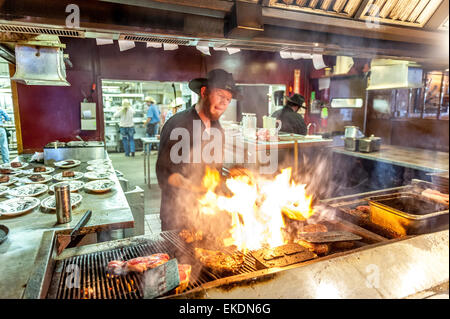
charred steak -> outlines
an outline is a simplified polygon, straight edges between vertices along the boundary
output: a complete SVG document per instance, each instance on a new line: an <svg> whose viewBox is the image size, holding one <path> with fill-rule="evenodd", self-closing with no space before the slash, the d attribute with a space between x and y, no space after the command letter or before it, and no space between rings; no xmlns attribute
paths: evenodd
<svg viewBox="0 0 450 319"><path fill-rule="evenodd" d="M34 174L28 177L31 181L35 182L44 181L45 179L44 177L39 174Z"/></svg>
<svg viewBox="0 0 450 319"><path fill-rule="evenodd" d="M63 172L62 173L62 177L73 177L75 176L75 172L73 171L65 171Z"/></svg>
<svg viewBox="0 0 450 319"><path fill-rule="evenodd" d="M201 262L203 266L209 269L213 272L220 275L234 274L240 269L244 262L244 256L240 254L236 254L229 255L219 251L215 251L199 248L195 248L195 257Z"/></svg>
<svg viewBox="0 0 450 319"><path fill-rule="evenodd" d="M9 176L3 175L4 176L0 176L0 183L5 183L9 181L10 180Z"/></svg>

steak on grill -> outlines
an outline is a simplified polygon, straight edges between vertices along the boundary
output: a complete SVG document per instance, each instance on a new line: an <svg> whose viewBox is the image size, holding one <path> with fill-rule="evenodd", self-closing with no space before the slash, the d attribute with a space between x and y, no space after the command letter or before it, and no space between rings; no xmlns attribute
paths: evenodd
<svg viewBox="0 0 450 319"><path fill-rule="evenodd" d="M180 238L187 243L191 243L195 241L200 241L203 239L203 235L202 231L192 231L184 229L179 233Z"/></svg>
<svg viewBox="0 0 450 319"><path fill-rule="evenodd" d="M226 254L220 251L216 251L199 248L195 248L195 256L200 262L203 266L215 273L221 275L226 275L234 273L240 269L244 262L244 256L240 254Z"/></svg>
<svg viewBox="0 0 450 319"><path fill-rule="evenodd" d="M113 260L108 263L107 268L107 272L114 275L125 275L129 272L137 272L142 273L147 270L154 268L165 263L170 259L169 255L162 253L158 253L151 255L142 257L138 257L125 261Z"/></svg>

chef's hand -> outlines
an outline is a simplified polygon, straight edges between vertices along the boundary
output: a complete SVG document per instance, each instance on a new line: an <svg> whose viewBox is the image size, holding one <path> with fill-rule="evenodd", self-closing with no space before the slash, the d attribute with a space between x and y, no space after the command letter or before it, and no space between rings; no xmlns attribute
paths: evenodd
<svg viewBox="0 0 450 319"><path fill-rule="evenodd" d="M168 177L168 182L171 186L175 187L193 192L197 192L202 193L206 191L203 187L195 186L197 185L192 184L190 180L187 179L182 175L178 173L174 173Z"/></svg>

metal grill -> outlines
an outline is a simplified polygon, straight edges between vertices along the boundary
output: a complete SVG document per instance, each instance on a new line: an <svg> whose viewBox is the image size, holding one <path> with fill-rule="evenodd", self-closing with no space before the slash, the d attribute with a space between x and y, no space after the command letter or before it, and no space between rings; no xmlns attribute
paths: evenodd
<svg viewBox="0 0 450 319"><path fill-rule="evenodd" d="M47 28L43 28L28 26L16 25L12 25L0 24L0 31L3 32L28 33L26 34L41 34L54 35L66 37L77 37L81 38L84 37L84 33L80 31L74 30L57 29Z"/></svg>
<svg viewBox="0 0 450 319"><path fill-rule="evenodd" d="M170 44L185 45L189 45L191 40L187 39L169 38L164 38L149 36L145 36L125 35L121 35L121 37L119 37L124 39L122 40L127 40L141 42L154 42Z"/></svg>
<svg viewBox="0 0 450 319"><path fill-rule="evenodd" d="M188 263L192 265L192 272L189 285L186 290L187 291L200 287L202 284L219 279L220 277L202 268L201 264L195 259L194 251L179 238L177 232L162 232L162 236L165 240L149 242L137 245L106 251L71 257L57 262L47 297L51 299L143 299L143 275L131 272L123 276L111 276L106 273L106 266L110 260L125 260L157 253L166 253L172 258L177 258L180 263ZM244 257L245 261L238 274L256 271L254 257L247 253ZM229 250L230 254L235 252ZM79 286L74 284L79 282Z"/></svg>

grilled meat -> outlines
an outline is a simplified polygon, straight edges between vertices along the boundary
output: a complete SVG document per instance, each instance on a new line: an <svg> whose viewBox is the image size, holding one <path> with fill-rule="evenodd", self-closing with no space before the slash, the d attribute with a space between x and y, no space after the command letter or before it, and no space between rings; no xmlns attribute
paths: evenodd
<svg viewBox="0 0 450 319"><path fill-rule="evenodd" d="M39 174L34 174L28 177L31 181L35 182L44 181L45 179L44 177Z"/></svg>
<svg viewBox="0 0 450 319"><path fill-rule="evenodd" d="M42 166L38 166L33 168L33 172L37 173L38 172L45 172L46 170L46 168Z"/></svg>
<svg viewBox="0 0 450 319"><path fill-rule="evenodd" d="M209 269L213 272L220 275L232 274L239 270L239 268L243 265L244 261L244 256L240 254L233 254L229 255L219 251L215 251L199 248L195 248L195 257L201 262L203 266Z"/></svg>
<svg viewBox="0 0 450 319"><path fill-rule="evenodd" d="M203 239L203 235L202 231L191 231L184 229L179 233L180 238L187 243L191 243L195 241L200 241Z"/></svg>
<svg viewBox="0 0 450 319"><path fill-rule="evenodd" d="M311 224L303 227L303 231L305 232L309 232L313 233L318 232L327 232L328 230L326 226L322 224Z"/></svg>
<svg viewBox="0 0 450 319"><path fill-rule="evenodd" d="M22 164L19 162L12 162L10 163L11 167L16 168L22 167Z"/></svg>
<svg viewBox="0 0 450 319"><path fill-rule="evenodd" d="M65 171L63 172L62 173L62 177L73 177L75 176L75 172L73 171Z"/></svg>
<svg viewBox="0 0 450 319"><path fill-rule="evenodd" d="M449 205L449 196L448 194L444 194L436 190L429 189L425 189L421 194L421 195L426 197L430 199L438 202L442 204Z"/></svg>
<svg viewBox="0 0 450 319"><path fill-rule="evenodd" d="M192 269L191 265L187 264L178 264L179 276L180 281L180 285L175 289L175 293L177 294L181 293L188 287L190 279Z"/></svg>
<svg viewBox="0 0 450 319"><path fill-rule="evenodd" d="M311 243L307 241L299 239L293 241L296 243L297 243L313 252L319 255L326 255L330 251L330 247L329 244L321 244Z"/></svg>
<svg viewBox="0 0 450 319"><path fill-rule="evenodd" d="M127 261L122 261L114 260L109 262L107 268L107 272L114 275L126 275L129 271L142 273L147 270L154 268L163 264L170 259L169 255L162 253L159 253L151 255L142 257L138 257L131 259Z"/></svg>
<svg viewBox="0 0 450 319"><path fill-rule="evenodd" d="M11 169L7 169L3 168L1 169L0 170L0 174L10 174L14 171Z"/></svg>
<svg viewBox="0 0 450 319"><path fill-rule="evenodd" d="M10 180L9 176L3 175L1 176L0 177L0 183L5 183L9 181Z"/></svg>
<svg viewBox="0 0 450 319"><path fill-rule="evenodd" d="M354 247L355 246L355 242L353 241L342 241L340 242L336 242L332 243L332 247L335 249L350 249Z"/></svg>

